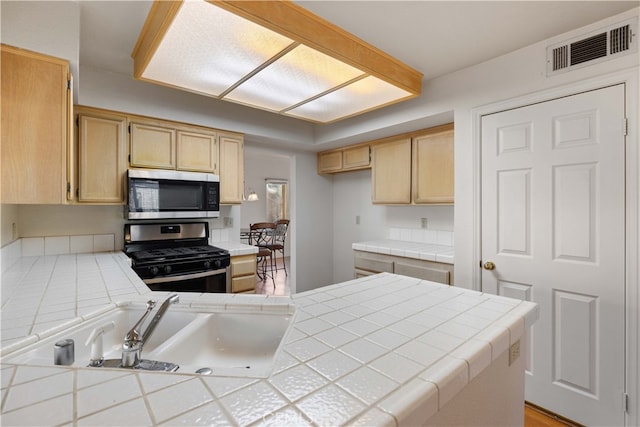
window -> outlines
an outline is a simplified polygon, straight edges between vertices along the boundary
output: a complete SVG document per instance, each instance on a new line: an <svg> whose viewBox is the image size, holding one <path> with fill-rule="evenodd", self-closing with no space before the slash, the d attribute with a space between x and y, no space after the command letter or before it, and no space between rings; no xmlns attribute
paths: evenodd
<svg viewBox="0 0 640 427"><path fill-rule="evenodd" d="M279 219L288 219L289 217L287 197L288 199L288 181L284 180L266 179L266 205L267 221L274 222Z"/></svg>

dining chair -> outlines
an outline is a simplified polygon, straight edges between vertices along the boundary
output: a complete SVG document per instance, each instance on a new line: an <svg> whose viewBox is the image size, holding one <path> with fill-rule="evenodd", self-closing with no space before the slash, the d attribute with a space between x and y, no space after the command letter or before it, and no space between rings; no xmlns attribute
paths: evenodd
<svg viewBox="0 0 640 427"><path fill-rule="evenodd" d="M249 244L258 247L257 260L257 276L264 282L269 275L271 278L275 289L275 281L273 275L273 253L269 246L273 241L273 237L276 226L274 223L264 222L259 223L250 224L249 237ZM260 272L262 269L262 275Z"/></svg>
<svg viewBox="0 0 640 427"><path fill-rule="evenodd" d="M275 270L278 271L277 262L277 256L276 251L280 252L282 256L282 262L285 273L288 276L285 259L285 246L286 236L290 220L286 219L280 219L275 222L275 230L273 236L272 243L266 246L273 252L273 261L275 261Z"/></svg>

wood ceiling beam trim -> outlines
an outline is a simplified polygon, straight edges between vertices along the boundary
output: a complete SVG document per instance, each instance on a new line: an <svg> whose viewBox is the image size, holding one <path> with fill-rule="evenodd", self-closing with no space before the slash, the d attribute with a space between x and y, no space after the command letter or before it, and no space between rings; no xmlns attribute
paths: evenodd
<svg viewBox="0 0 640 427"><path fill-rule="evenodd" d="M288 0L262 1L226 0L207 0L208 2L252 21L351 65L381 79L404 89L416 96L421 94L422 80L423 74L353 35Z"/></svg>
<svg viewBox="0 0 640 427"><path fill-rule="evenodd" d="M163 38L177 14L183 2L181 1L155 1L152 6L141 31L133 51L131 55L134 61L134 78L138 79L142 79L142 75L149 63Z"/></svg>

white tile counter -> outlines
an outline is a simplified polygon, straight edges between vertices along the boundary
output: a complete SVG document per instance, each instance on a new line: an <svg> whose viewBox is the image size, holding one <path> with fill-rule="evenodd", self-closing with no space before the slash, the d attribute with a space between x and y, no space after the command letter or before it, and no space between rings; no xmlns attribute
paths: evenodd
<svg viewBox="0 0 640 427"><path fill-rule="evenodd" d="M352 243L352 249L361 251L391 255L450 264L454 264L454 247L449 245L387 239L380 240L354 243Z"/></svg>
<svg viewBox="0 0 640 427"><path fill-rule="evenodd" d="M231 256L236 256L253 254L257 254L258 250L256 246L249 245L237 242L231 242L227 241L225 242L210 242L211 245L229 251Z"/></svg>
<svg viewBox="0 0 640 427"><path fill-rule="evenodd" d="M525 330L537 319L538 310L535 304L384 273L294 295L296 317L270 378L261 379L76 367L15 365L2 362L2 425L309 425L405 425L439 416L504 358L507 350L524 336ZM2 354L39 339L121 301L147 300L150 293L128 266L126 256L116 253L21 258L2 275ZM204 303L252 305L257 310L266 310L271 303L291 303L289 298L258 295L182 294L180 304ZM519 396L522 390L509 390L505 391ZM521 355L519 377L523 371Z"/></svg>

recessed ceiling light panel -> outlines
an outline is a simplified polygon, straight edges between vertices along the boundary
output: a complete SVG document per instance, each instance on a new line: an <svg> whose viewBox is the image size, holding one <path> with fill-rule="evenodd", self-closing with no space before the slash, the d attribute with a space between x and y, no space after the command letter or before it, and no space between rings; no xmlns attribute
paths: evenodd
<svg viewBox="0 0 640 427"><path fill-rule="evenodd" d="M286 112L286 114L312 121L329 122L348 117L413 97L411 93L392 85L373 76L369 76L342 88Z"/></svg>
<svg viewBox="0 0 640 427"><path fill-rule="evenodd" d="M186 1L182 5L142 75L143 78L211 95L218 96L231 87L248 74L293 43L293 40L203 1Z"/></svg>
<svg viewBox="0 0 640 427"><path fill-rule="evenodd" d="M162 1L155 0L133 52L135 78L191 91L319 123L334 121L417 96L421 93L422 74L288 0L255 1L213 0Z"/></svg>
<svg viewBox="0 0 640 427"><path fill-rule="evenodd" d="M336 88L357 77L362 76L364 72L322 53L303 45L299 45L248 80L244 82L226 96L227 99L276 111L280 111L296 105L319 94Z"/></svg>

